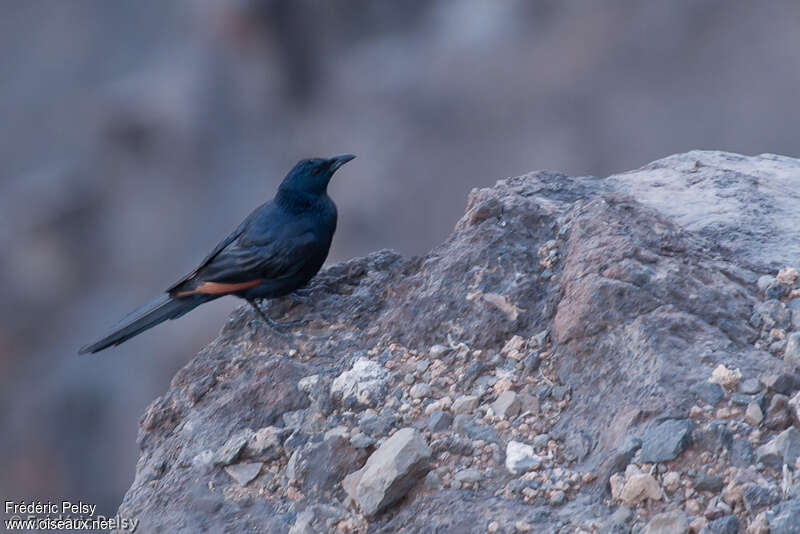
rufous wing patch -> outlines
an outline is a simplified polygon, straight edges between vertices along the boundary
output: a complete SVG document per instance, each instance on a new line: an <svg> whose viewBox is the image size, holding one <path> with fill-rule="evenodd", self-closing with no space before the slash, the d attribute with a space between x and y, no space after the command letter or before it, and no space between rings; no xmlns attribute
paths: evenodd
<svg viewBox="0 0 800 534"><path fill-rule="evenodd" d="M229 283L207 282L202 283L192 290L182 291L177 293L177 296L185 296L195 294L207 294L216 295L227 294L255 287L261 283L261 279L254 280L240 283Z"/></svg>

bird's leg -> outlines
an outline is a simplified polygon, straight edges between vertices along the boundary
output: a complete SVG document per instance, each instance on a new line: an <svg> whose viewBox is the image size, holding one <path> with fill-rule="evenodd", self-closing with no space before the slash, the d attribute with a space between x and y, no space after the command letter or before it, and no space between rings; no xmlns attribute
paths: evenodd
<svg viewBox="0 0 800 534"><path fill-rule="evenodd" d="M311 290L307 288L298 289L288 295L293 299L302 303L307 303L311 301L310 293L311 295Z"/></svg>
<svg viewBox="0 0 800 534"><path fill-rule="evenodd" d="M254 300L247 300L250 304L257 313L263 320L263 321L274 329L279 331L283 328L300 325L303 324L303 321L297 321L277 322L270 318L265 314Z"/></svg>

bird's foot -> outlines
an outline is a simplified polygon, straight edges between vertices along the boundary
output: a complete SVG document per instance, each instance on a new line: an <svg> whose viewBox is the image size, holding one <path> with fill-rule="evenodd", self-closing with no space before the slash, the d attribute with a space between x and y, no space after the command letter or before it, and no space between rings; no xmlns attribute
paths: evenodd
<svg viewBox="0 0 800 534"><path fill-rule="evenodd" d="M308 303L312 300L310 294L311 296L311 289L298 289L288 295L297 302Z"/></svg>
<svg viewBox="0 0 800 534"><path fill-rule="evenodd" d="M277 322L266 315L261 309L255 301L251 300L249 302L253 308L263 321L265 323L280 333L285 333L281 330L288 328L305 324L306 321L300 320Z"/></svg>

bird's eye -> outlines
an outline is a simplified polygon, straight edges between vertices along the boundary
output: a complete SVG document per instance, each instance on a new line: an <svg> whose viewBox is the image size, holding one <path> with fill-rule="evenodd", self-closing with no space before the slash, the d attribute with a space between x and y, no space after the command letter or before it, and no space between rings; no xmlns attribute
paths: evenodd
<svg viewBox="0 0 800 534"><path fill-rule="evenodd" d="M317 167L313 169L312 168L311 174L314 175L318 175L320 173L320 169L321 168Z"/></svg>

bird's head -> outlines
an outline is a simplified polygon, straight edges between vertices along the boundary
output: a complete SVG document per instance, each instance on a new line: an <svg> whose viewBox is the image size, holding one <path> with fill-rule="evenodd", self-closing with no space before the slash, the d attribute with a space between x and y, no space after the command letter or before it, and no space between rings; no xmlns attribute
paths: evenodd
<svg viewBox="0 0 800 534"><path fill-rule="evenodd" d="M280 189L320 195L326 192L327 186L333 174L343 165L356 157L351 154L344 154L328 158L313 158L300 160L284 179L280 186Z"/></svg>

